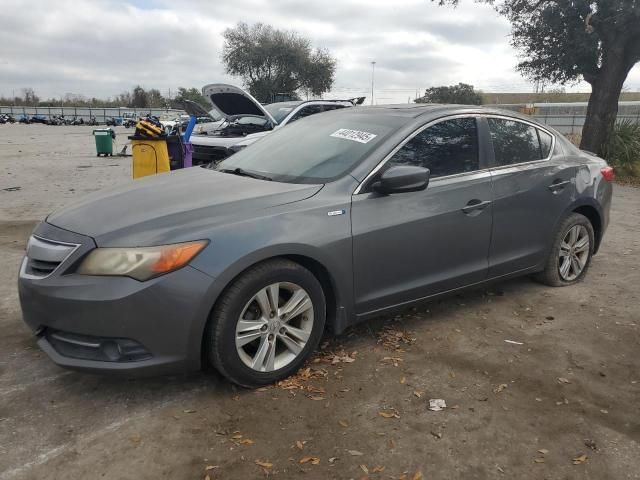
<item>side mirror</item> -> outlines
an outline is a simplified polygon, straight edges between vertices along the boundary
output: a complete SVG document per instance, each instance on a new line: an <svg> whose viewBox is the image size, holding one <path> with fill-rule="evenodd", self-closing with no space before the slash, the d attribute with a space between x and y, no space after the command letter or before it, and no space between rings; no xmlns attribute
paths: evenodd
<svg viewBox="0 0 640 480"><path fill-rule="evenodd" d="M430 171L426 168L414 166L393 166L386 170L372 186L372 189L376 192L387 195L389 194L404 193L424 190L428 187Z"/></svg>

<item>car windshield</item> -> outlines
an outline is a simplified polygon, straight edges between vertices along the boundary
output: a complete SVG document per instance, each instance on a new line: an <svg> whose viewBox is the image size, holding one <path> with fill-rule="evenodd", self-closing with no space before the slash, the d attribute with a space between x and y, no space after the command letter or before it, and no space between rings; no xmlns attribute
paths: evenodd
<svg viewBox="0 0 640 480"><path fill-rule="evenodd" d="M272 133L228 158L216 166L216 170L233 171L238 169L268 177L276 181L296 183L324 183L335 180L350 171L388 138L395 131L405 123L406 119L390 116L381 116L343 111L336 111L308 117Z"/></svg>
<svg viewBox="0 0 640 480"><path fill-rule="evenodd" d="M274 119L278 124L282 122L287 115L296 107L303 102L297 101L290 102L278 102L262 106Z"/></svg>

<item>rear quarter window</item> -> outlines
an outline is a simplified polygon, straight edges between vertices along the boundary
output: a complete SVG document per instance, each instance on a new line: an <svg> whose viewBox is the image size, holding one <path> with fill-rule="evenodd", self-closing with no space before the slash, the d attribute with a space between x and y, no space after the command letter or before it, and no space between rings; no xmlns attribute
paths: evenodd
<svg viewBox="0 0 640 480"><path fill-rule="evenodd" d="M538 129L538 132L540 143L542 158L547 158L551 152L552 144L552 136L544 131Z"/></svg>
<svg viewBox="0 0 640 480"><path fill-rule="evenodd" d="M495 118L487 118L495 156L495 161L497 166L504 166L540 160L547 157L543 157L539 138L538 137L538 129L528 124L519 121Z"/></svg>

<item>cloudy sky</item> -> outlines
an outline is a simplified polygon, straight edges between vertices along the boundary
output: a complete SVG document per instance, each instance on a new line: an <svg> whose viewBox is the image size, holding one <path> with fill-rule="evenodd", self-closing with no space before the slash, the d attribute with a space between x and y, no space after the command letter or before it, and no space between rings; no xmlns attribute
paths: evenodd
<svg viewBox="0 0 640 480"><path fill-rule="evenodd" d="M312 40L315 46L328 48L338 60L335 88L327 97L368 95L371 87L371 61L376 61L375 96L379 103L404 102L415 97L416 91L430 86L465 82L487 91L531 91L532 86L515 71L516 54L509 46L509 24L486 6L463 0L459 8L439 7L428 0L173 0L0 0L2 27L0 31L0 95L8 96L24 87L33 87L41 97L60 97L68 93L102 97L112 96L139 84L147 88L158 88L165 94L179 86L201 86L207 83L225 81L238 84L239 80L227 77L220 62L223 30L241 21L268 23L279 28L293 29ZM640 68L636 67L630 76L627 86L633 90L640 90ZM577 85L574 90L588 91L588 85Z"/></svg>

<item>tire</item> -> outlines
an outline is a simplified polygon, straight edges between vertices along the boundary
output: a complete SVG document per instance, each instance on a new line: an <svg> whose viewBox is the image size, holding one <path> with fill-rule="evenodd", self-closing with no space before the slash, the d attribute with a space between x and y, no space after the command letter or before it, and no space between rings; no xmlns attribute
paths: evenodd
<svg viewBox="0 0 640 480"><path fill-rule="evenodd" d="M317 347L323 333L326 315L325 297L321 285L312 273L297 263L283 259L272 259L252 267L235 280L223 293L213 309L205 337L208 358L210 362L220 373L231 381L243 387L252 388L273 383L289 376L297 371ZM285 316L273 315L274 291L278 291L277 311ZM293 316L286 317L286 308Z"/></svg>
<svg viewBox="0 0 640 480"><path fill-rule="evenodd" d="M582 281L587 273L593 254L595 243L595 236L592 224L585 216L573 212L561 224L556 234L553 245L543 271L534 277L543 284L555 287L569 286ZM584 238L588 239L588 244L583 246ZM572 232L576 232L575 241L572 236ZM561 261L561 250L563 254Z"/></svg>

